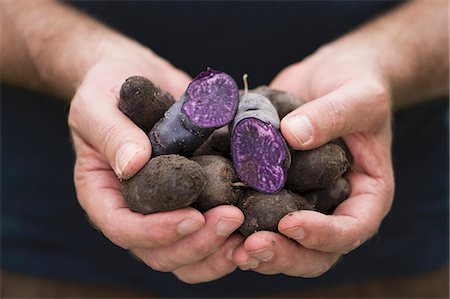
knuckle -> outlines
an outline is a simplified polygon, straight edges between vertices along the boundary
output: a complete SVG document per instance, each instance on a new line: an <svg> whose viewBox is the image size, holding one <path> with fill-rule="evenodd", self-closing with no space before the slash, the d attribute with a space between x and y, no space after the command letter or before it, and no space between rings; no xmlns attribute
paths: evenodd
<svg viewBox="0 0 450 299"><path fill-rule="evenodd" d="M156 256L155 254L151 254L151 255L148 259L144 259L144 262L155 271L164 272L171 272L176 268L169 264L167 260Z"/></svg>
<svg viewBox="0 0 450 299"><path fill-rule="evenodd" d="M203 240L199 240L193 244L193 249L196 255L201 256L205 256L209 254L211 250L211 246L207 239L201 239Z"/></svg>
<svg viewBox="0 0 450 299"><path fill-rule="evenodd" d="M331 262L327 261L324 261L320 263L314 268L305 275L303 276L306 278L315 278L320 276L327 272L331 267L333 265Z"/></svg>
<svg viewBox="0 0 450 299"><path fill-rule="evenodd" d="M347 247L342 250L341 251L342 254L347 254L360 246L363 242L363 240L359 238L357 239Z"/></svg>
<svg viewBox="0 0 450 299"><path fill-rule="evenodd" d="M108 238L111 242L120 247L124 249L130 249L130 247L121 234L113 227L114 228L103 229L102 231L106 238Z"/></svg>
<svg viewBox="0 0 450 299"><path fill-rule="evenodd" d="M110 149L112 150L114 147L115 141L117 138L118 129L117 131L118 124L114 123L104 128L99 132L99 136L103 139L103 142L101 150L104 154L105 153Z"/></svg>
<svg viewBox="0 0 450 299"><path fill-rule="evenodd" d="M317 233L318 234L310 234L309 239L304 241L306 242L304 243L308 242L310 247L317 248L321 248L325 246L329 240L326 235Z"/></svg>
<svg viewBox="0 0 450 299"><path fill-rule="evenodd" d="M346 126L348 121L346 116L348 115L347 110L343 104L341 103L334 102L333 100L328 100L327 102L326 100L324 112L326 114L328 121L329 119L329 124L331 131L337 134L343 131L344 130Z"/></svg>
<svg viewBox="0 0 450 299"><path fill-rule="evenodd" d="M372 101L374 105L371 105L371 107L376 107L376 119L379 119L382 123L390 116L391 112L391 95L389 90L380 82L374 79L369 87L370 92Z"/></svg>
<svg viewBox="0 0 450 299"><path fill-rule="evenodd" d="M97 224L93 221L89 215L89 213L88 215L86 212L85 217L90 226L96 230L100 232L101 232L101 230Z"/></svg>
<svg viewBox="0 0 450 299"><path fill-rule="evenodd" d="M196 284L202 282L202 281L197 278L192 276L191 274L184 271L182 272L184 273L179 273L175 271L174 273L177 278L183 282L189 284Z"/></svg>
<svg viewBox="0 0 450 299"><path fill-rule="evenodd" d="M226 259L223 259L224 262L222 263L220 259L219 259L212 261L208 262L208 268L211 275L215 277L220 277L225 274L224 270L229 269L227 268L231 267L223 264L228 262L226 262ZM232 263L230 262L229 262L230 264Z"/></svg>
<svg viewBox="0 0 450 299"><path fill-rule="evenodd" d="M80 103L80 101L78 97L74 97L72 101L71 102L68 115L68 123L70 128L75 129L77 126L77 122L76 120L81 110Z"/></svg>

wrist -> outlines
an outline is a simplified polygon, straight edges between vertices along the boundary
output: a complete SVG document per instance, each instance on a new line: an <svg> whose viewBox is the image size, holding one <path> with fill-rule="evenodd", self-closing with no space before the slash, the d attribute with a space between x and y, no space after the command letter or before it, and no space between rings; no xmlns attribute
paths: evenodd
<svg viewBox="0 0 450 299"><path fill-rule="evenodd" d="M333 43L349 51L364 52L368 63L372 63L379 74L386 82L391 92L394 109L399 109L413 105L419 102L434 98L448 93L448 72L449 68L447 23L448 19L446 1L411 1L402 5ZM429 26L432 22L436 26Z"/></svg>

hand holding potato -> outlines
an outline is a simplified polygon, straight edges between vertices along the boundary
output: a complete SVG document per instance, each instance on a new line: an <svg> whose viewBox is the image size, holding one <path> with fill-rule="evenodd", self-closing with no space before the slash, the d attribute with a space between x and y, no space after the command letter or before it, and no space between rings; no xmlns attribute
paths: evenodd
<svg viewBox="0 0 450 299"><path fill-rule="evenodd" d="M119 178L128 179L147 163L151 155L151 146L147 135L118 109L119 91L123 81L132 75L140 75L149 79L178 98L191 80L188 76L157 56L139 48L138 52L128 51L129 55L102 59L89 70L77 91L71 106L69 117L77 158L75 168L75 182L79 202L97 228L116 245L132 251L135 255L152 268L159 271L173 271L178 269L177 274L184 281L202 281L214 279L233 271L236 267L226 255L243 240L240 236L227 237L243 222L243 214L236 208L223 206L212 209L203 215L195 209L187 208L174 211L145 215L131 211L123 198Z"/></svg>
<svg viewBox="0 0 450 299"><path fill-rule="evenodd" d="M343 135L354 159L349 179L352 189L351 197L337 207L333 215L326 215L312 211L304 210L291 213L279 222L278 229L284 236L270 232L258 232L248 237L243 246L236 250L233 256L236 263L245 269L252 268L258 272L266 274L282 273L293 276L314 277L325 272L344 254L357 247L373 235L390 208L393 196L393 176L390 151L391 142L390 111L390 98L389 89L376 67L374 60L363 51L344 52L337 47L329 46L323 48L303 61L286 68L273 80L271 87L303 97L310 101L282 118L281 131L291 147L300 150L312 149Z"/></svg>

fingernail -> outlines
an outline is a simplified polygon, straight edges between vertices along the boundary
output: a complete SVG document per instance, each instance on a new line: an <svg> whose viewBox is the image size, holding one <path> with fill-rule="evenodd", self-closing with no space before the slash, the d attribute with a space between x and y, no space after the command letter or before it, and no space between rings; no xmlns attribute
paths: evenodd
<svg viewBox="0 0 450 299"><path fill-rule="evenodd" d="M289 130L293 135L299 144L301 145L308 142L310 139L312 135L312 126L310 121L308 117L303 115L298 115L288 118L287 118L285 122Z"/></svg>
<svg viewBox="0 0 450 299"><path fill-rule="evenodd" d="M200 221L194 220L190 218L187 218L183 220L177 225L177 231L182 235L187 235L199 230L200 229L204 226L203 225Z"/></svg>
<svg viewBox="0 0 450 299"><path fill-rule="evenodd" d="M242 223L243 222L237 219L224 217L220 217L219 220L216 225L216 231L217 235L222 236L227 236L229 235L239 227Z"/></svg>
<svg viewBox="0 0 450 299"><path fill-rule="evenodd" d="M241 270L245 270L254 269L258 267L260 263L257 259L253 258L251 258L248 262L239 266Z"/></svg>
<svg viewBox="0 0 450 299"><path fill-rule="evenodd" d="M268 262L273 258L274 254L271 250L265 249L263 249L261 250L249 252L253 257L259 260L264 262Z"/></svg>
<svg viewBox="0 0 450 299"><path fill-rule="evenodd" d="M129 163L136 154L137 153L144 150L143 148L134 143L127 143L123 145L122 145L118 151L116 155L115 164L115 168L116 174L119 178L123 178L123 173L128 165Z"/></svg>
<svg viewBox="0 0 450 299"><path fill-rule="evenodd" d="M302 227L298 226L297 227L293 227L285 230L283 231L287 234L286 235L294 239L299 240L300 240L304 239L305 235L305 233Z"/></svg>

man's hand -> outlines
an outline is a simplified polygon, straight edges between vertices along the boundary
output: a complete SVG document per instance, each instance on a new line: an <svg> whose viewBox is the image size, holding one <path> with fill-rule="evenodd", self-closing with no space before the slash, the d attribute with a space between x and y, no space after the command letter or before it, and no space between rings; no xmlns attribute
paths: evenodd
<svg viewBox="0 0 450 299"><path fill-rule="evenodd" d="M258 272L268 274L282 273L293 276L312 277L320 275L330 269L340 256L354 249L376 233L382 220L390 210L394 191L393 172L391 164L391 102L398 109L448 92L448 1L431 1L410 1L376 20L322 48L303 61L287 67L273 80L271 87L289 92L305 98L310 101L285 117L281 122L281 130L288 143L297 150L305 150L317 147L339 136L343 136L354 158L351 172L348 177L353 190L350 197L336 208L333 215L325 215L311 211L298 211L284 217L278 224L279 234L268 232L258 232L248 237L242 246L235 250L232 258L243 269L253 269Z"/></svg>
<svg viewBox="0 0 450 299"><path fill-rule="evenodd" d="M114 55L98 61L87 73L72 102L69 117L77 157L74 178L79 202L95 226L117 245L130 250L145 263L155 270L169 272L174 271L179 278L187 282L200 282L215 279L233 271L236 267L231 260L231 251L243 241L239 235L229 237L242 223L243 215L237 208L229 206L216 207L203 215L195 209L189 208L146 215L133 212L128 208L122 196L120 183L118 178L127 179L134 175L151 157L151 146L145 133L134 124L118 109L119 91L122 83L131 75L140 75L146 77L178 98L183 93L190 81L189 77L149 51L139 50L128 50L125 55Z"/></svg>
<svg viewBox="0 0 450 299"><path fill-rule="evenodd" d="M114 31L93 19L71 8L66 4L50 0L28 0L0 1L0 14L2 22L9 25L1 36L1 63L3 79L8 82L59 96L67 100L73 97L69 115L69 121L76 153L76 162L74 179L79 202L94 225L117 245L130 250L140 259L155 270L172 271L181 279L187 282L199 282L216 279L234 270L236 266L231 262L231 252L243 239L238 235L229 237L243 221L243 215L237 208L225 206L214 208L203 215L194 209L188 208L176 211L144 215L132 212L127 206L122 196L119 179L129 179L151 158L151 147L148 137L118 109L119 90L126 78L135 74L146 77L177 98L183 93L190 81L190 77L138 43Z"/></svg>
<svg viewBox="0 0 450 299"><path fill-rule="evenodd" d="M284 236L269 232L259 232L250 236L234 254L234 261L243 268L252 268L258 272L266 274L282 273L293 276L314 277L325 272L344 254L359 246L376 232L383 218L389 210L392 202L394 188L390 149L391 144L390 117L390 97L388 88L365 52L352 51L347 52L332 48L325 47L310 57L285 69L273 80L271 87L304 97L310 101L289 114L281 121L281 132L291 147L298 150L312 149L340 136L345 136L345 140L354 157L351 173L348 177L353 190L350 198L340 205L330 217L313 211L298 211L284 217L279 223L278 229Z"/></svg>

